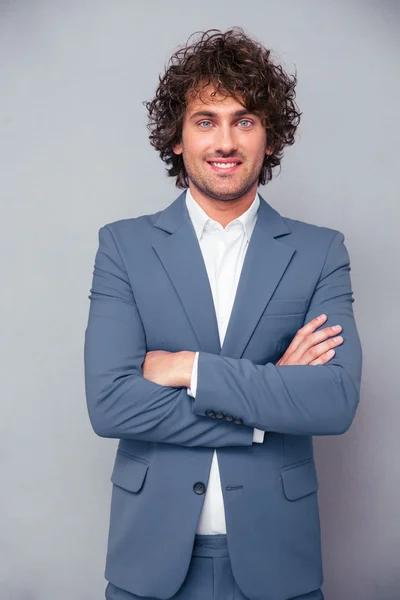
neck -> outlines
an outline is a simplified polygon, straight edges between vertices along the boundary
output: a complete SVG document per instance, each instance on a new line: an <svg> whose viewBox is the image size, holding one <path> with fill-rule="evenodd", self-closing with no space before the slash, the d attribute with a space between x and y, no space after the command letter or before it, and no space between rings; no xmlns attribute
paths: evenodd
<svg viewBox="0 0 400 600"><path fill-rule="evenodd" d="M190 192L193 198L206 213L209 217L219 223L225 228L229 223L245 213L254 201L257 190L257 185L252 187L246 194L237 199L229 200L218 200L206 195L201 192L190 183L189 186Z"/></svg>

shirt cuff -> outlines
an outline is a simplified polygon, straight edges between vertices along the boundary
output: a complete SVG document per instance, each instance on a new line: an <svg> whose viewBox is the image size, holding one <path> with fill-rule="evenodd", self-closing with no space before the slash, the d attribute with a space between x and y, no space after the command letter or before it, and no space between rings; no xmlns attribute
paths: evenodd
<svg viewBox="0 0 400 600"><path fill-rule="evenodd" d="M265 431L261 430L255 428L253 432L253 442L259 443L263 443Z"/></svg>
<svg viewBox="0 0 400 600"><path fill-rule="evenodd" d="M196 352L192 371L190 388L187 388L187 394L195 398L195 396L197 388L197 380L198 362L198 358L199 352Z"/></svg>

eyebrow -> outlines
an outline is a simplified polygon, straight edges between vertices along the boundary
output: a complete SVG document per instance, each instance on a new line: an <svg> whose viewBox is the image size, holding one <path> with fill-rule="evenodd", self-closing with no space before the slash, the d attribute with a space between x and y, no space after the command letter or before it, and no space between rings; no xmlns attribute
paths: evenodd
<svg viewBox="0 0 400 600"><path fill-rule="evenodd" d="M213 118L218 118L219 114L211 111L201 110L202 111L197 111L190 116L190 120L201 116ZM235 113L230 113L229 116L233 117L237 117L247 115L251 115L256 116L256 114L246 109L241 109L234 112Z"/></svg>

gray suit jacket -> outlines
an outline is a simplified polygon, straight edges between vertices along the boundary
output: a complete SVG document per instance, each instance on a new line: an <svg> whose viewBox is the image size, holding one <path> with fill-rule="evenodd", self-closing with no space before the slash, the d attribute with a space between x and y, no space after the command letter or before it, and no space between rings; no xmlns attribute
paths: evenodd
<svg viewBox="0 0 400 600"><path fill-rule="evenodd" d="M89 318L85 336L85 377L88 412L93 429L99 436L120 439L111 479L113 484L105 577L116 586L135 594L167 600L178 591L187 573L214 448L217 448L227 527L228 544L234 577L244 594L252 600L284 600L310 592L322 585L320 530L317 495L318 481L314 462L312 436L341 434L350 427L358 405L362 364L362 350L353 313L349 258L342 232L280 216L261 196L257 221L245 259L226 336L221 349L216 317L205 265L186 206L184 191L169 207L159 213L111 222L100 229L91 290ZM299 328L324 311L329 317L321 327L341 323L344 341L328 364L316 366L275 366ZM197 398L189 397L186 389L160 386L144 378L141 369L147 350L199 351ZM252 443L253 427L267 431L263 444Z"/></svg>

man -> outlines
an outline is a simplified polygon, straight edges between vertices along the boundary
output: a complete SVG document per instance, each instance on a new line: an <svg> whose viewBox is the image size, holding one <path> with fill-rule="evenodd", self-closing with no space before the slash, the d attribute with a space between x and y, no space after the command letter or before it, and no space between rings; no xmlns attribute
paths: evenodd
<svg viewBox="0 0 400 600"><path fill-rule="evenodd" d="M149 108L151 139L183 193L169 206L159 213L109 223L100 229L85 342L85 370L88 411L93 428L99 436L120 439L111 479L113 483L106 568L108 600L156 599L205 600L319 600L323 598L319 516L312 436L344 434L352 422L359 400L362 353L353 313L349 258L342 232L282 217L256 190L272 177L272 169L280 164L284 146L293 142L300 115L294 101L296 80L272 62L268 51L237 27L224 33L217 30L206 31L197 42L176 52Z"/></svg>

